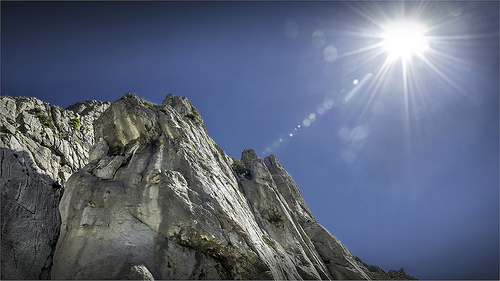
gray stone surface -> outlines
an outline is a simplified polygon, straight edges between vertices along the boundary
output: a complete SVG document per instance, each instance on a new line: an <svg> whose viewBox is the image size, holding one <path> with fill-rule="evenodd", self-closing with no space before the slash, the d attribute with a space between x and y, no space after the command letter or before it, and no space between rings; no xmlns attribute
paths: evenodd
<svg viewBox="0 0 500 281"><path fill-rule="evenodd" d="M124 279L133 280L154 280L153 276L152 275L144 265L138 265L134 266L131 266L129 274L124 275Z"/></svg>
<svg viewBox="0 0 500 281"><path fill-rule="evenodd" d="M126 279L133 280L176 279L271 279L293 280L342 279L368 279L367 265L357 260L340 241L317 222L301 195L299 188L274 155L261 159L251 150L242 151L241 162L247 170L241 173L233 171L233 160L207 135L202 117L187 99L169 94L160 105L154 105L132 94L126 94L113 104L90 100L83 101L64 109L33 98L0 96L0 179L2 194L2 279ZM403 270L391 272L392 276L406 276Z"/></svg>
<svg viewBox="0 0 500 281"><path fill-rule="evenodd" d="M394 270L390 270L389 272L385 272L384 270L377 266L367 264L362 261L359 257L355 257L355 261L364 272L373 280L419 280L414 277L406 274L406 273L402 267L399 271Z"/></svg>
<svg viewBox="0 0 500 281"><path fill-rule="evenodd" d="M75 112L52 105L34 98L0 96L0 182L2 198L1 207L1 251L1 279L46 279L50 277L53 253L59 235L60 217L58 210L59 202L64 189L64 183L70 175L84 166L87 162L89 148L94 142L92 123L110 104L97 101L89 101L85 112ZM81 121L78 130L70 122L76 118Z"/></svg>
<svg viewBox="0 0 500 281"><path fill-rule="evenodd" d="M326 229L318 223L305 202L295 182L288 172L285 170L273 154L263 159L272 176L273 180L276 184L276 189L283 197L290 207L290 210L294 215L297 221L313 244L315 249L324 263L330 275L333 279L369 279L368 276L356 262L351 252L333 235Z"/></svg>
<svg viewBox="0 0 500 281"><path fill-rule="evenodd" d="M233 162L207 135L202 118L187 99L168 95L161 106L150 104L132 94L126 94L110 106L95 123L96 144L90 153L92 161L68 180L60 206L62 221L60 236L57 244L51 276L55 279L113 279L130 278L132 272L148 272L156 279L331 279L337 271L350 273L341 276L356 279L367 278L356 264L351 264L346 251L318 253L316 240L311 241L303 225L308 221L316 223L293 180L273 155L263 161L251 150L243 151L241 158L248 170L246 175L239 175L230 168ZM326 257L339 262L330 265L345 268L335 271L323 262ZM331 241L333 236L322 239L320 232L318 241Z"/></svg>

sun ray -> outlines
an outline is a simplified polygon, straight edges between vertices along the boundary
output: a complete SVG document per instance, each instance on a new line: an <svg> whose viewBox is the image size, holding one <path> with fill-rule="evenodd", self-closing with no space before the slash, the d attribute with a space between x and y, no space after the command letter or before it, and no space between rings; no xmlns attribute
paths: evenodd
<svg viewBox="0 0 500 281"><path fill-rule="evenodd" d="M364 11L360 8L356 7L352 4L347 2L346 5L361 16L366 19L378 26L382 27L384 20L379 20L380 16L384 17L385 21L389 20L390 19L380 8L376 3L372 3L373 6L379 11L380 15L371 15L367 14L372 11L369 8L367 12Z"/></svg>
<svg viewBox="0 0 500 281"><path fill-rule="evenodd" d="M404 115L405 127L405 135L407 147L407 156L411 156L411 133L410 126L409 105L409 98L408 83L407 64L407 60L402 59L404 60L401 60L402 65L403 85L404 108L404 112L405 116Z"/></svg>
<svg viewBox="0 0 500 281"><path fill-rule="evenodd" d="M464 59L461 59L457 57L440 51L435 49L431 49L429 52L430 55L435 55L443 59L444 60L449 60L450 62L454 62L458 64L465 64L469 62Z"/></svg>
<svg viewBox="0 0 500 281"><path fill-rule="evenodd" d="M373 75L370 73L366 75L365 75L361 81L344 97L343 102L344 104L348 103L350 99L357 95L360 90L365 86L367 82L371 79Z"/></svg>
<svg viewBox="0 0 500 281"><path fill-rule="evenodd" d="M354 50L341 54L338 55L337 58L340 58L354 55L366 52L372 50L380 48L382 45L382 43L379 43L375 44L364 47Z"/></svg>
<svg viewBox="0 0 500 281"><path fill-rule="evenodd" d="M498 34L496 33L487 33L487 34L467 35L463 35L457 36L459 35L451 36L430 36L429 38L433 40L438 43L441 41L447 41L466 40L476 39L489 38L493 38L498 36Z"/></svg>
<svg viewBox="0 0 500 281"><path fill-rule="evenodd" d="M429 4L429 2L428 2L421 1L417 3L417 6L414 10L412 14L413 14L415 18L421 18L424 14L424 13L427 8Z"/></svg>
<svg viewBox="0 0 500 281"><path fill-rule="evenodd" d="M389 70L392 65L391 61L387 58L383 64L381 66L367 87L366 92L369 92L369 98L364 107L358 119L358 123L359 123L369 108L373 100L376 96L379 88L382 83L385 79ZM376 85L372 91L371 89L374 84Z"/></svg>
<svg viewBox="0 0 500 281"><path fill-rule="evenodd" d="M427 21L423 21L424 24L428 27L427 32L429 32L438 29L442 27L449 26L457 22L465 20L465 19L473 16L473 14L471 13L467 15L462 15L461 17L457 17L435 24L437 23L432 23L430 22L431 18ZM442 36L437 37L440 38L442 38Z"/></svg>
<svg viewBox="0 0 500 281"><path fill-rule="evenodd" d="M424 56L422 55L418 57L440 77L455 89L465 96L468 96L467 92L456 83L452 80L430 61Z"/></svg>
<svg viewBox="0 0 500 281"><path fill-rule="evenodd" d="M419 93L421 89L419 89L415 90L415 87L419 88L419 84L417 80L418 77L416 71L415 73L414 68L410 67L411 68L408 68L408 91L414 94L409 95L412 108L413 115L417 121L420 119L420 114L422 114L417 107L418 103L416 99L417 97L416 93ZM417 126L417 133L421 133L421 129L419 125L420 124L419 122L415 122L415 126Z"/></svg>

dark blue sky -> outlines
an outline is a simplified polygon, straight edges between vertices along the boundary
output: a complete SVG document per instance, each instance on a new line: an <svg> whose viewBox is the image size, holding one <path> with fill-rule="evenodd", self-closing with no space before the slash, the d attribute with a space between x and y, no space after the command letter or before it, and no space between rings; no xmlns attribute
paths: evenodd
<svg viewBox="0 0 500 281"><path fill-rule="evenodd" d="M430 50L421 57L413 57L404 76L400 61L389 64L386 73L382 67L388 55L379 48L361 49L379 43L382 30L377 24L393 18L403 10L409 15L418 9L418 2L406 3L404 10L398 2L145 2L11 2L1 1L1 95L32 96L63 107L85 99L114 101L127 92L135 93L151 102L160 103L168 93L188 97L204 118L209 135L231 156L239 157L242 150L252 148L262 157L274 153L295 179L306 201L318 220L344 243L353 254L386 270L404 267L407 273L421 279L499 279L499 2L431 2L423 6L419 18L427 25Z"/></svg>

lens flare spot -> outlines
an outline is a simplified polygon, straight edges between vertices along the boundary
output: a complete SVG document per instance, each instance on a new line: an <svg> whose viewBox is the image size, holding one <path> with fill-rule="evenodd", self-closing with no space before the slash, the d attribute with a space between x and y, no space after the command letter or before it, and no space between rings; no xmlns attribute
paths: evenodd
<svg viewBox="0 0 500 281"><path fill-rule="evenodd" d="M343 104L345 104L351 100L354 96L356 96L358 92L360 92L363 87L370 81L373 76L373 74L369 73L368 74L364 76L362 80L358 82L358 84L353 87L345 96L342 101Z"/></svg>
<svg viewBox="0 0 500 281"><path fill-rule="evenodd" d="M322 107L321 107L317 109L317 113L321 115L323 115L325 113L325 109Z"/></svg>
<svg viewBox="0 0 500 281"><path fill-rule="evenodd" d="M312 43L315 47L320 48L326 43L326 38L325 34L321 31L315 31L312 36Z"/></svg>
<svg viewBox="0 0 500 281"><path fill-rule="evenodd" d="M353 152L349 150L346 150L341 153L341 156L346 163L351 164L355 162L357 157L356 156Z"/></svg>
<svg viewBox="0 0 500 281"><path fill-rule="evenodd" d="M326 110L328 110L332 108L334 103L333 100L327 100L329 101L325 101L323 104L323 108Z"/></svg>
<svg viewBox="0 0 500 281"><path fill-rule="evenodd" d="M288 135L291 137L295 136L291 133Z"/></svg>
<svg viewBox="0 0 500 281"><path fill-rule="evenodd" d="M316 114L315 113L311 113L309 116L309 118L311 121L315 121L316 117Z"/></svg>
<svg viewBox="0 0 500 281"><path fill-rule="evenodd" d="M454 16L455 17L460 16L462 13L464 9L463 7L455 6L454 7L450 7L448 8L450 15ZM457 5L456 2L455 5ZM459 5L462 3L458 4Z"/></svg>
<svg viewBox="0 0 500 281"><path fill-rule="evenodd" d="M285 23L284 27L285 35L290 39L295 39L299 33L299 27L297 23L292 20L287 20Z"/></svg>
<svg viewBox="0 0 500 281"><path fill-rule="evenodd" d="M358 79L354 79L353 82L354 85L356 85L360 82L359 81Z"/></svg>
<svg viewBox="0 0 500 281"><path fill-rule="evenodd" d="M303 124L306 128L307 127L311 125L311 120L307 119L306 118L303 122Z"/></svg>
<svg viewBox="0 0 500 281"><path fill-rule="evenodd" d="M367 137L369 133L369 129L368 126L364 125L360 125L356 127L350 132L350 137L351 137L353 141L359 141L366 138Z"/></svg>
<svg viewBox="0 0 500 281"><path fill-rule="evenodd" d="M339 135L340 139L344 141L348 141L350 137L350 129L346 127L342 127L339 131Z"/></svg>
<svg viewBox="0 0 500 281"><path fill-rule="evenodd" d="M270 147L266 147L265 149L266 153L268 153L272 150L271 149Z"/></svg>
<svg viewBox="0 0 500 281"><path fill-rule="evenodd" d="M337 58L338 53L337 52L336 48L332 46L327 46L324 50L324 57L325 61L329 62L330 63L334 62Z"/></svg>

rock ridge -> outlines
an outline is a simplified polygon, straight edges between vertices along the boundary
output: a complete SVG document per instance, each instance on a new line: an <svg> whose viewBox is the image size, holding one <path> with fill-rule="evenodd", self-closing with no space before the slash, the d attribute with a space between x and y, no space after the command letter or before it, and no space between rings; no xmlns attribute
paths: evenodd
<svg viewBox="0 0 500 281"><path fill-rule="evenodd" d="M359 257L355 257L355 260L358 264L361 269L373 280L418 280L414 277L406 274L403 267L399 271L394 270L390 270L389 272L385 272L384 270L377 266L367 264L362 261Z"/></svg>
<svg viewBox="0 0 500 281"><path fill-rule="evenodd" d="M88 100L77 103L64 109L33 98L0 96L0 133L2 200L2 279L224 279L297 280L340 279L367 279L381 277L372 272L376 267L367 265L357 258L333 235L318 223L304 200L296 183L273 154L261 160L252 149L243 151L240 160L230 158L207 134L202 117L187 98L168 94L161 105L153 104L129 92L113 103ZM406 277L404 270L386 273L380 269L385 277Z"/></svg>
<svg viewBox="0 0 500 281"><path fill-rule="evenodd" d="M240 159L248 169L247 177L232 170L233 161L208 137L201 117L191 103L185 98L168 95L161 105L153 105L132 94L126 94L112 104L94 123L96 146L90 152L90 163L68 179L60 207L62 222L61 231L55 252L52 279L72 279L121 278L135 266L143 266L156 279L331 279L335 278L368 279L367 275L360 269L340 242L316 222L293 180L273 155L262 161L252 150L243 151ZM334 248L319 253L317 249L326 245Z"/></svg>

